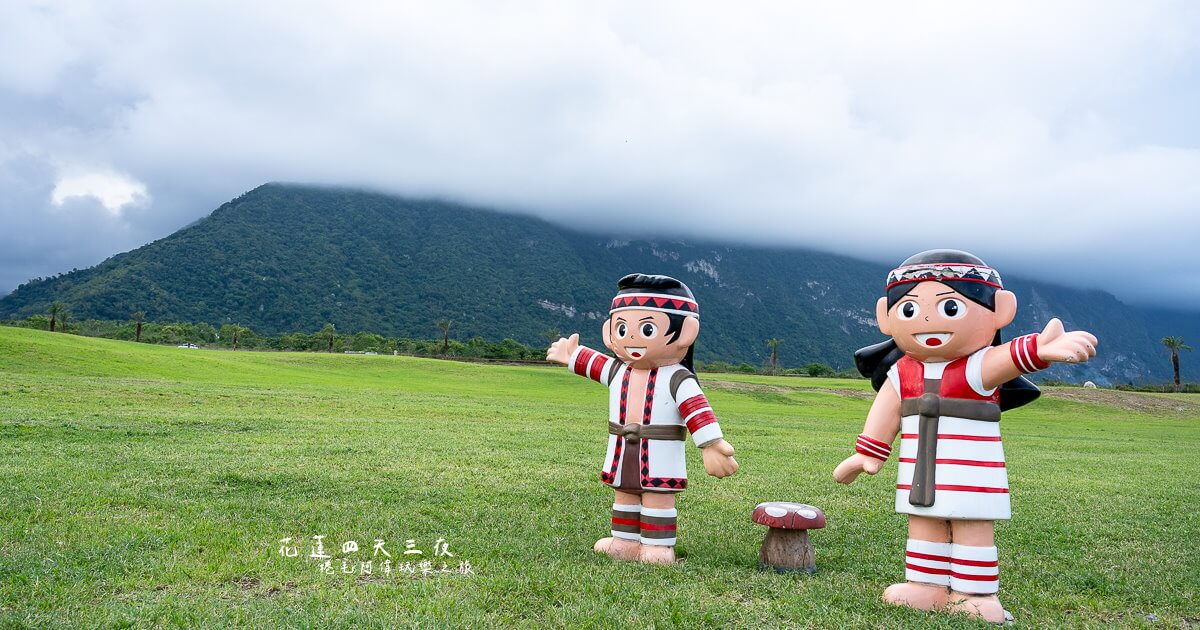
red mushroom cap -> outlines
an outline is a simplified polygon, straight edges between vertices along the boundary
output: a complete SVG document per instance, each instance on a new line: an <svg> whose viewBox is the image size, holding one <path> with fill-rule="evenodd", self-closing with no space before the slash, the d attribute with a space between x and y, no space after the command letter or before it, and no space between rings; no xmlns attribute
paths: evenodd
<svg viewBox="0 0 1200 630"><path fill-rule="evenodd" d="M786 502L765 502L757 505L752 515L752 520L756 523L775 528L802 530L817 529L826 527L826 519L821 509L811 505Z"/></svg>

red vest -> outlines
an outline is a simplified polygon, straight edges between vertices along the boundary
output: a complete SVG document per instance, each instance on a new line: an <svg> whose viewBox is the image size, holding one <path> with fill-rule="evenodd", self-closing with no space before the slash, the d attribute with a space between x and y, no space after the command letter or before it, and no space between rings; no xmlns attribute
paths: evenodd
<svg viewBox="0 0 1200 630"><path fill-rule="evenodd" d="M964 399L999 403L999 387L989 396L981 396L971 386L966 377L966 369L968 357L963 357L947 364L941 376L939 395L944 398ZM899 378L901 399L920 398L925 392L925 365L921 362L906 355L896 363Z"/></svg>

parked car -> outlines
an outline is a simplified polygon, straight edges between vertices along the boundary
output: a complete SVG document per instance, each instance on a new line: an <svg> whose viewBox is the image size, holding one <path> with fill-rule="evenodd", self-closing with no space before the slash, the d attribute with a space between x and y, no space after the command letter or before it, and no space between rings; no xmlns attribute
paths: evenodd
<svg viewBox="0 0 1200 630"><path fill-rule="evenodd" d="M195 349L199 349L199 346L196 345L191 343L185 343L187 344L182 344L177 346L178 348Z"/></svg>

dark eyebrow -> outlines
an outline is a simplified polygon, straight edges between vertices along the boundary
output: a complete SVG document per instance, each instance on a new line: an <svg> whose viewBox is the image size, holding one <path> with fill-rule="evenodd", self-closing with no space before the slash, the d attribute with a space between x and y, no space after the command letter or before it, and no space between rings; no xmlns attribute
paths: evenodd
<svg viewBox="0 0 1200 630"><path fill-rule="evenodd" d="M935 296L939 296L943 295L952 294L956 292L952 290L952 291L943 292L941 293L935 294Z"/></svg>
<svg viewBox="0 0 1200 630"><path fill-rule="evenodd" d="M904 297L907 297L918 298L919 300L919 296L911 292Z"/></svg>
<svg viewBox="0 0 1200 630"><path fill-rule="evenodd" d="M623 317L617 317L616 321L622 322L626 322Z"/></svg>
<svg viewBox="0 0 1200 630"><path fill-rule="evenodd" d="M645 317L638 321L654 320L653 316L648 316L646 317Z"/></svg>

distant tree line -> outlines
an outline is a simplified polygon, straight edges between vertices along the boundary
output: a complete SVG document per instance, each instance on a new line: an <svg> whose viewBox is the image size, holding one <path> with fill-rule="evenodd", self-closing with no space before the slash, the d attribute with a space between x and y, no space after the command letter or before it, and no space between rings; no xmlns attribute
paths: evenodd
<svg viewBox="0 0 1200 630"><path fill-rule="evenodd" d="M134 312L128 321L98 320L72 320L70 308L61 302L53 302L44 315L36 314L25 319L0 321L1 325L155 344L176 345L191 344L199 346L247 350L380 353L453 358L544 362L545 348L526 345L508 337L496 343L477 336L465 342L450 338L454 320L440 319L433 321L433 327L440 332L440 338L424 339L389 337L367 331L345 334L339 333L331 322L314 333L294 332L272 336L259 334L250 328L231 323L223 324L219 328L207 323L172 322L147 322L143 311ZM798 368L781 368L778 358L778 348L784 342L776 337L766 340L771 355L761 367L744 362L737 364L720 361L696 362L697 370L715 372L819 377L862 378L855 370L836 370L825 363L813 362ZM1179 337L1165 337L1160 342L1169 352L1174 374L1174 385L1127 385L1118 387L1151 391L1195 392L1200 385L1180 383L1180 353L1193 350ZM543 334L549 344L559 338L560 331L548 328ZM1046 379L1046 385L1068 384Z"/></svg>
<svg viewBox="0 0 1200 630"><path fill-rule="evenodd" d="M862 378L858 372L851 370L845 370L839 371L824 363L816 362L810 363L798 368L780 368L776 365L768 364L764 366L756 366L746 362L737 364L721 361L710 361L706 362L696 361L697 369L701 371L789 376L852 378Z"/></svg>
<svg viewBox="0 0 1200 630"><path fill-rule="evenodd" d="M219 328L207 323L171 322L149 322L139 312L130 321L94 320L64 320L65 309L56 309L54 313L54 331L78 335L165 345L193 344L197 346L241 350L332 352L364 352L520 361L542 361L545 356L545 348L527 346L511 339L493 342L477 337L464 342L452 339L446 334L436 339L415 339L399 337L388 337L365 331L348 334L339 333L331 323L316 332L295 332L276 335L262 335L251 329L237 324L223 324ZM0 322L4 325L50 331L51 316L35 315L25 319Z"/></svg>
<svg viewBox="0 0 1200 630"><path fill-rule="evenodd" d="M128 321L98 320L71 320L69 308L58 303L44 315L34 315L22 320L0 320L0 325L52 331L79 335L162 345L184 345L239 350L398 354L450 358L543 362L546 348L530 346L509 338L496 342L477 337L464 341L451 339L453 320L443 319L434 321L430 329L440 332L438 338L424 339L385 336L367 331L340 333L332 323L314 332L295 332L276 335L263 335L248 327L232 323L223 324L219 328L207 323L147 321L143 311L134 312ZM697 369L709 372L716 372L797 376L859 378L856 372L835 370L826 364L816 362L797 368L781 368L774 352L769 363L760 367L746 363L734 364L722 361L696 362ZM549 344L560 337L559 330L549 328L543 334ZM773 351L782 342L773 338L770 342Z"/></svg>

